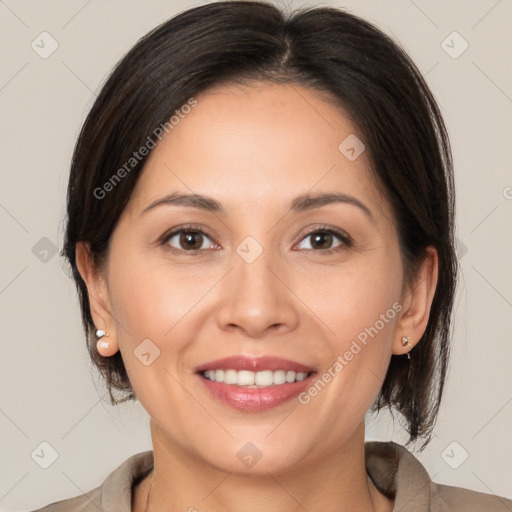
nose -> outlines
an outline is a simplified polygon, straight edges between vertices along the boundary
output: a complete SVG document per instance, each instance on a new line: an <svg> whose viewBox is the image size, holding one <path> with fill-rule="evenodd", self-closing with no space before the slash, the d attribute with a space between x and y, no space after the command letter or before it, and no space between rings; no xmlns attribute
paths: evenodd
<svg viewBox="0 0 512 512"><path fill-rule="evenodd" d="M250 264L235 254L234 261L234 267L225 278L221 295L221 305L217 312L217 321L220 328L227 331L241 330L245 336L253 338L262 338L270 332L274 335L293 331L298 326L299 316L296 306L299 301L291 289L287 285L286 272L279 272L280 266L271 263L267 257L268 251L264 251L262 255Z"/></svg>

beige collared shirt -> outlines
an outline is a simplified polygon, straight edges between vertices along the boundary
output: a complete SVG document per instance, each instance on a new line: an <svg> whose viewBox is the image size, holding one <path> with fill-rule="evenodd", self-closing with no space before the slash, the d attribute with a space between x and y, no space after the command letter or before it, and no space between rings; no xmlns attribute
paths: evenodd
<svg viewBox="0 0 512 512"><path fill-rule="evenodd" d="M416 457L404 447L392 442L369 441L365 443L365 460L367 472L377 488L384 494L395 499L393 512L444 512L449 511L472 512L512 512L512 500L457 487L443 485L432 482L426 470ZM147 451L131 456L106 478L102 485L82 495L53 503L33 512L131 512L132 494L133 486L145 477L153 469L153 451Z"/></svg>

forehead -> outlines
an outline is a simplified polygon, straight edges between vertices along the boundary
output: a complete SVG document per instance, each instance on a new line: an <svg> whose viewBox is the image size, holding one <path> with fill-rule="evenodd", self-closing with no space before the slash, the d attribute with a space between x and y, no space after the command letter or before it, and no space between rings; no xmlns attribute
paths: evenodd
<svg viewBox="0 0 512 512"><path fill-rule="evenodd" d="M213 195L229 209L269 203L280 204L306 192L342 192L358 196L386 215L387 206L375 187L366 150L354 159L354 153L346 152L353 147L359 154L363 137L344 111L318 91L291 84L284 85L256 83L252 85L226 85L215 87L196 97L197 106L180 116L179 120L150 154L136 188L131 206L138 210L164 194L177 191Z"/></svg>

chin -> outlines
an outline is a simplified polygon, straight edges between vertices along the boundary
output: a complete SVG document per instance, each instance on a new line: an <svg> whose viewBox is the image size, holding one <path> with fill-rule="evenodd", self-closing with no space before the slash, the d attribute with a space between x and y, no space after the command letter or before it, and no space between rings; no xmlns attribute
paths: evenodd
<svg viewBox="0 0 512 512"><path fill-rule="evenodd" d="M212 444L211 441L194 445L195 456L201 459L219 471L243 475L264 476L269 473L274 474L285 473L297 468L297 464L302 461L310 451L303 445L286 443L286 436L278 436L270 441L268 437L270 430L266 429L258 436L252 430L252 435L248 436L236 437L225 442Z"/></svg>

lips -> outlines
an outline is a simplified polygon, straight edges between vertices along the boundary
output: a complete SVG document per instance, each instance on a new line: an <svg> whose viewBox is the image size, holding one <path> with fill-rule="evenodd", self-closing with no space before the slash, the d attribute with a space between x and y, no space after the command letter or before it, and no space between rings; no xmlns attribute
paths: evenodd
<svg viewBox="0 0 512 512"><path fill-rule="evenodd" d="M266 356L255 358L244 356L235 356L209 362L198 367L196 371L208 391L215 398L234 408L254 412L266 410L282 404L295 397L311 384L315 371L312 367L287 359Z"/></svg>

